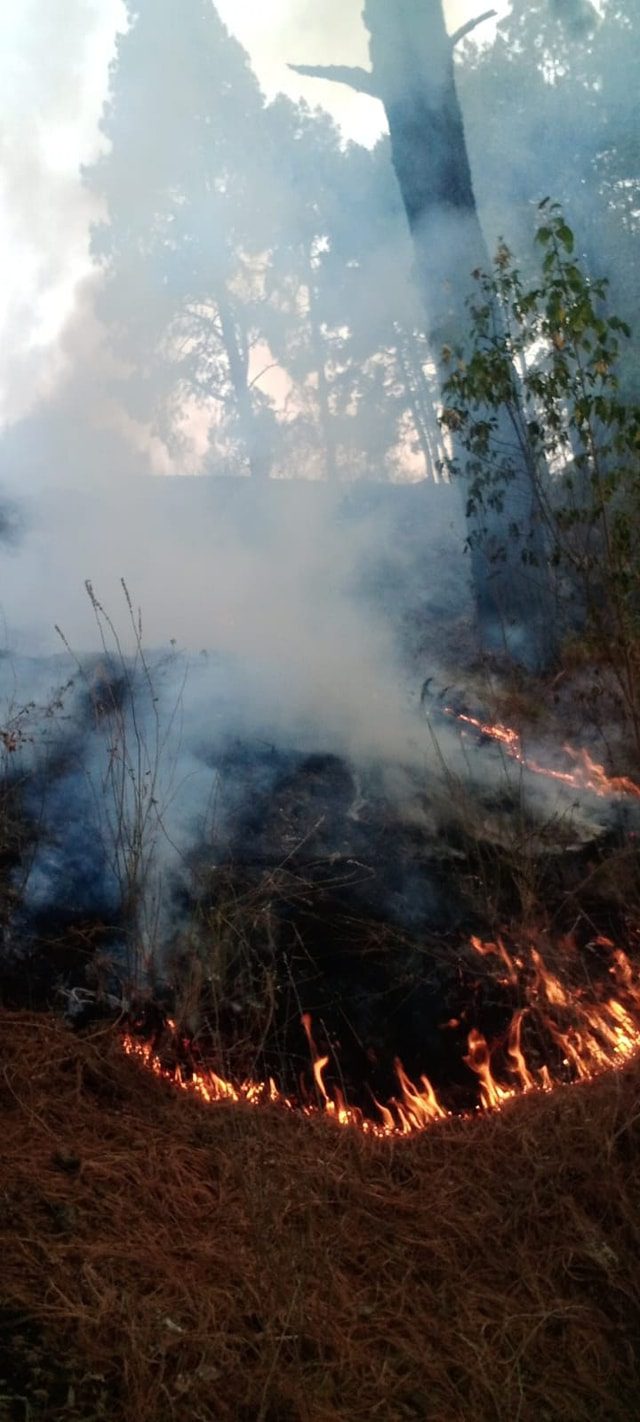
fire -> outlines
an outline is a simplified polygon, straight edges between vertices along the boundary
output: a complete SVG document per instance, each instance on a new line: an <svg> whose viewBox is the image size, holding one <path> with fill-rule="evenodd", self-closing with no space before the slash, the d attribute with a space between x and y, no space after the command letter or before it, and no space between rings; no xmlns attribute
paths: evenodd
<svg viewBox="0 0 640 1422"><path fill-rule="evenodd" d="M640 786L628 777L607 775L603 766L592 759L585 748L575 748L568 744L563 744L563 752L574 764L573 770L561 770L546 766L525 753L520 734L514 729L499 723L493 724L467 714L457 713L452 707L444 707L445 713L503 747L506 754L531 772L542 775L575 788L589 791L601 797L620 795L640 798Z"/></svg>
<svg viewBox="0 0 640 1422"><path fill-rule="evenodd" d="M517 964L508 953L500 938L496 942L490 941L483 941L473 935L470 941L473 949L482 956L497 956L502 962L506 969L507 977L501 980L516 984L518 979L516 968Z"/></svg>
<svg viewBox="0 0 640 1422"><path fill-rule="evenodd" d="M516 1096L575 1084L621 1067L640 1054L640 974L623 951L605 937L596 938L590 947L604 955L601 972L592 983L579 980L579 955L575 944L567 940L553 950L554 966L533 937L513 951L500 936L490 940L470 938L471 953L485 962L484 971L511 1003L511 1016L505 1029L490 1043L477 1026L471 1026L459 1053L477 1090L476 1110L499 1111ZM130 1032L123 1037L124 1050L151 1072L208 1103L244 1103L253 1107L270 1104L308 1116L324 1115L340 1126L354 1127L373 1137L411 1136L453 1115L470 1115L468 1110L447 1109L427 1074L414 1081L398 1058L394 1063L397 1092L384 1103L371 1096L373 1118L348 1103L343 1091L331 1082L331 1055L318 1049L309 1012L300 1017L310 1053L310 1083L301 1082L299 1096L287 1095L274 1080L232 1082L196 1060L191 1043L181 1039L174 1022L165 1021L172 1056L184 1065L170 1066L155 1045ZM626 776L609 776L584 748L562 747L572 769L557 769L543 764L527 754L516 729L444 707L444 712L461 724L500 745L508 756L532 772L601 796L629 796L640 799L640 786ZM457 1015L442 1026L462 1034L462 1019Z"/></svg>
<svg viewBox="0 0 640 1422"><path fill-rule="evenodd" d="M570 983L569 979L580 958L575 944L569 939L556 946L555 955L567 969L567 982L549 965L539 944L532 941L511 952L502 939L487 942L475 937L469 941L472 955L499 964L499 976L493 978L518 999L506 1031L491 1044L475 1026L467 1034L467 1050L461 1056L477 1082L479 1111L499 1111L516 1096L581 1082L628 1063L640 1053L640 975L624 952L606 938L598 938L589 946L601 956L598 981ZM375 1119L348 1103L342 1091L328 1082L329 1055L317 1049L310 1015L306 1012L301 1019L308 1043L315 1100L303 1086L299 1100L282 1092L273 1079L235 1083L190 1060L192 1054L170 1018L164 1024L173 1055L190 1065L169 1066L155 1045L129 1032L123 1038L124 1051L157 1076L208 1103L244 1103L253 1107L270 1104L311 1116L323 1114L340 1126L354 1127L373 1137L411 1136L455 1114L446 1108L426 1074L413 1082L398 1059L394 1062L398 1093L384 1104L372 1098ZM445 1025L460 1029L459 1019Z"/></svg>
<svg viewBox="0 0 640 1422"><path fill-rule="evenodd" d="M479 1078L481 1105L486 1109L498 1109L510 1098L515 1094L516 1090L515 1086L503 1086L495 1079L491 1066L491 1053L485 1038L478 1030L474 1029L470 1032L468 1042L469 1050L464 1059Z"/></svg>

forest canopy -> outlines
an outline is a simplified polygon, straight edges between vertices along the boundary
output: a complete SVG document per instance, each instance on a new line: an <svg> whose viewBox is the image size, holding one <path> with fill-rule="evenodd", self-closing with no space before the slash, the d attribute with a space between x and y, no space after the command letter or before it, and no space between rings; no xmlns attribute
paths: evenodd
<svg viewBox="0 0 640 1422"><path fill-rule="evenodd" d="M93 228L92 253L102 275L96 305L121 368L117 394L135 420L149 424L177 461L202 469L347 479L436 477L441 445L437 416L438 394L420 289L385 136L371 150L345 141L327 113L284 98L265 100L239 42L232 38L210 4L128 1L129 30L119 38L102 128L109 145L84 178L103 206L103 218ZM515 2L490 43L477 43L475 32L455 46L455 72L481 221L489 250L502 236L525 265L533 251L537 203L549 193L561 199L589 274L610 280L612 301L637 331L640 295L634 251L638 222L638 125L629 122L639 38L630 3ZM625 353L623 378L630 390L636 382L637 345Z"/></svg>

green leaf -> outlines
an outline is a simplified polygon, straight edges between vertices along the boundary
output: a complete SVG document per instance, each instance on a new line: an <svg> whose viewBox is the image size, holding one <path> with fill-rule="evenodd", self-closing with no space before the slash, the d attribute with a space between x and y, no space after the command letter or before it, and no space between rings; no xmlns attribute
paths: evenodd
<svg viewBox="0 0 640 1422"><path fill-rule="evenodd" d="M574 249L575 242L573 232L565 222L561 222L557 229L557 235L559 240L562 244L567 252L572 253Z"/></svg>

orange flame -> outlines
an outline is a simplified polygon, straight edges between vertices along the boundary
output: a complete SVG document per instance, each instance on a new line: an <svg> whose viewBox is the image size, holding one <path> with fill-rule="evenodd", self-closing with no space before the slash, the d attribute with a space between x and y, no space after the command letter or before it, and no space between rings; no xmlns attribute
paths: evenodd
<svg viewBox="0 0 640 1422"><path fill-rule="evenodd" d="M482 1106L486 1109L498 1109L511 1097L515 1094L515 1088L502 1086L494 1078L491 1066L491 1053L485 1038L479 1031L473 1028L469 1035L468 1041L469 1051L464 1060L478 1076L480 1084L480 1098Z"/></svg>
<svg viewBox="0 0 640 1422"><path fill-rule="evenodd" d="M510 1069L518 1085L518 1089L523 1092L535 1089L539 1086L546 1090L545 1080L538 1082L529 1068L522 1049L521 1040L522 1025L525 1009L521 1009L514 1014L509 1032L507 1055Z"/></svg>
<svg viewBox="0 0 640 1422"><path fill-rule="evenodd" d="M605 997L606 979L593 985L566 986L548 966L538 946L527 944L513 956L500 938L496 942L471 939L472 951L486 958L496 957L508 973L498 980L517 990L527 1003L515 1009L505 1036L490 1044L476 1027L469 1032L465 1062L478 1080L479 1106L481 1110L499 1111L516 1096L579 1082L624 1065L640 1053L640 976L625 953L603 937L593 943L611 957L607 971L615 986L617 996ZM306 1012L301 1019L309 1045L317 1101L300 1104L280 1090L273 1079L235 1084L206 1067L185 1072L180 1066L168 1067L152 1045L128 1032L123 1039L123 1049L156 1075L209 1103L232 1102L257 1106L270 1103L308 1115L324 1114L341 1126L351 1126L375 1137L410 1136L450 1116L427 1076L414 1083L398 1059L394 1064L399 1093L385 1104L373 1100L378 1116L374 1121L347 1103L341 1090L327 1085L326 1075L330 1058L319 1051L313 1035L311 1016ZM539 1064L523 1041L525 1023L538 1057L546 1041L552 1060ZM175 1042L179 1039L175 1023L170 1019L165 1023ZM564 944L567 959L576 958L575 944Z"/></svg>
<svg viewBox="0 0 640 1422"><path fill-rule="evenodd" d="M562 771L542 764L525 753L519 732L500 723L489 723L467 714L457 713L450 707L444 707L445 714L474 729L484 736L503 746L506 754L533 773L545 776L578 789L587 790L601 797L620 795L640 798L640 786L628 777L607 775L603 766L593 760L585 748L572 748L568 743L563 746L563 751L576 766L573 770Z"/></svg>
<svg viewBox="0 0 640 1422"><path fill-rule="evenodd" d="M477 936L472 936L470 942L475 951L482 956L489 956L494 955L500 958L506 967L507 975L506 981L515 985L518 980L516 965L499 937L496 942L480 940Z"/></svg>

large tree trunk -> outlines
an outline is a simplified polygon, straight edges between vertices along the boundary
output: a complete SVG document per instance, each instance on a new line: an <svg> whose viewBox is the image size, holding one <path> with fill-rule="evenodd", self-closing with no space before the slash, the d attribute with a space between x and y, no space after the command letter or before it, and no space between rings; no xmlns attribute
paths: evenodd
<svg viewBox="0 0 640 1422"><path fill-rule="evenodd" d="M336 80L381 99L387 115L393 162L415 248L417 275L426 312L429 338L442 386L448 369L441 359L442 348L458 346L468 328L466 301L473 288L472 271L490 266L476 205L461 111L456 90L452 39L446 30L441 0L365 0L364 19L370 35L371 71L299 67L304 72ZM485 516L486 535L479 539L477 519L471 518L474 585L483 646L488 650L506 649L522 662L536 667L549 660L553 648L551 596L542 529L538 524L536 492L524 460L515 451L515 476L505 489L502 509ZM514 447L513 432L507 413L497 432L500 441ZM533 561L523 562L524 539ZM452 451L464 467L464 450Z"/></svg>
<svg viewBox="0 0 640 1422"><path fill-rule="evenodd" d="M489 268L490 261L477 211L461 110L455 84L453 46L446 30L441 0L366 0L364 16L369 31L372 69L388 120L393 161L416 251L416 267L428 320L430 339L437 364L443 349L457 345L468 327L467 300L473 290L473 270ZM505 648L527 663L538 665L550 656L552 630L542 528L536 529L538 511L535 489L524 461L505 490L502 510L485 515L486 536L479 538L477 526L471 527L475 592L484 644L489 649ZM514 446L513 429L505 410L497 436L506 447ZM522 558L525 537L527 550L537 562L525 565ZM447 375L446 364L439 372L443 384ZM463 464L465 451L455 451Z"/></svg>

